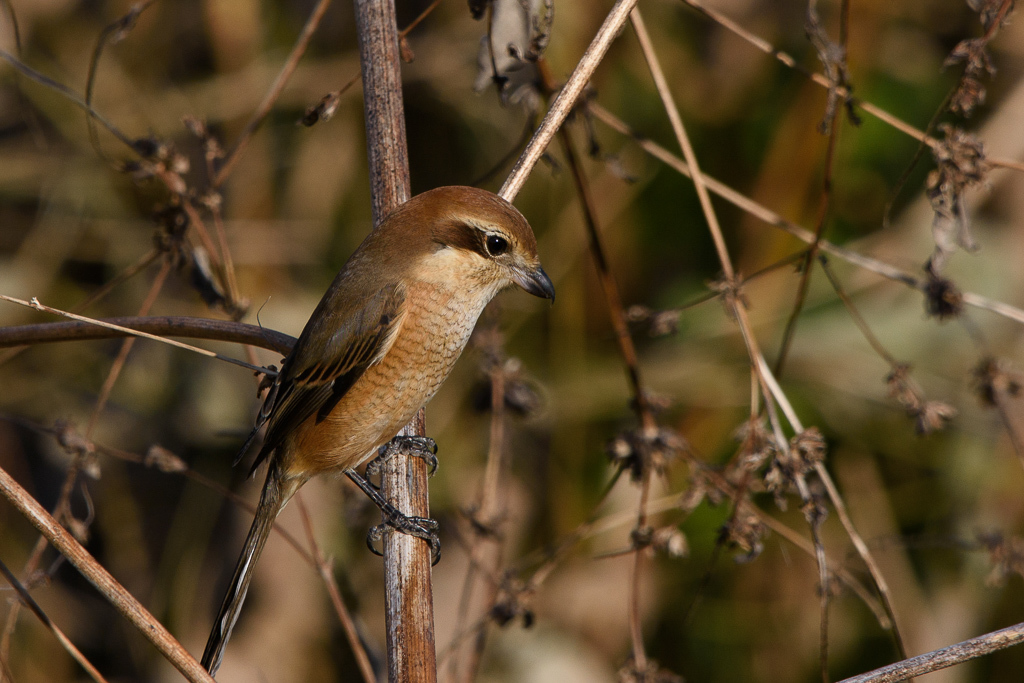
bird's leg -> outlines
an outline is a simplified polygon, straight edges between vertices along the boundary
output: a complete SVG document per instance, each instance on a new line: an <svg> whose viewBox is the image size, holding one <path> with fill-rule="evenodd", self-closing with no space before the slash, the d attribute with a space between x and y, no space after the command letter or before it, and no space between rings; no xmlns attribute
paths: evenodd
<svg viewBox="0 0 1024 683"><path fill-rule="evenodd" d="M439 525L435 519L406 515L385 499L378 489L353 469L349 469L344 472L371 500L381 510L382 524L372 527L367 534L367 545L372 553L382 555L373 544L382 540L384 530L389 527L399 532L426 540L431 546L432 565L436 565L440 558L440 542L437 532Z"/></svg>
<svg viewBox="0 0 1024 683"><path fill-rule="evenodd" d="M429 468L428 476L432 476L438 467L437 450L436 442L431 438L423 436L396 436L383 447L378 456L367 464L366 473L367 478L375 476L381 472L384 463L395 455L401 453L420 458L425 461Z"/></svg>

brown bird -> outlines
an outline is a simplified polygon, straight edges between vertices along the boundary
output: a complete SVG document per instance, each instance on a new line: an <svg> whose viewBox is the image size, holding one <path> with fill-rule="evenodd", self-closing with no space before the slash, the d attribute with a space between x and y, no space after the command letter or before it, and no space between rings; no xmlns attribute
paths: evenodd
<svg viewBox="0 0 1024 683"><path fill-rule="evenodd" d="M434 396L463 350L482 310L497 292L514 283L537 296L554 300L554 287L539 263L535 235L525 218L512 205L492 193L469 187L443 187L420 194L393 211L374 229L347 261L311 316L265 400L254 429L242 449L242 455L265 424L266 436L249 476L266 460L269 465L259 504L229 588L206 645L201 665L215 675L251 580L253 569L279 512L298 489L313 476L326 472L350 473L391 439ZM413 520L411 530L424 529Z"/></svg>

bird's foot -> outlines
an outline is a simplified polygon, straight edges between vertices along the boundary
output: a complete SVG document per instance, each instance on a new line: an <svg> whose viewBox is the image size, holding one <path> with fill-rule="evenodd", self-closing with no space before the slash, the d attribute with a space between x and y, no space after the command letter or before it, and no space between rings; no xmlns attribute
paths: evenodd
<svg viewBox="0 0 1024 683"><path fill-rule="evenodd" d="M382 541L384 532L389 527L399 532L425 540L430 544L432 565L436 565L440 558L440 541L437 533L439 526L435 519L406 515L399 510L382 496L379 490L351 468L344 473L362 490L381 511L382 524L372 527L368 532L366 541L370 551L377 555L383 555L374 544Z"/></svg>
<svg viewBox="0 0 1024 683"><path fill-rule="evenodd" d="M382 448L378 457L368 463L366 469L367 478L379 475L383 468L384 463L395 455L401 453L422 459L429 467L428 477L436 472L438 465L436 442L431 438L423 436L396 436Z"/></svg>
<svg viewBox="0 0 1024 683"><path fill-rule="evenodd" d="M429 543L431 551L431 565L435 566L439 562L441 553L441 545L438 535L439 524L435 519L406 515L389 505L390 510L381 509L383 519L383 523L373 527L368 531L366 540L368 548L375 554L382 556L383 552L376 548L375 544L382 541L384 532L389 528L401 533L425 540Z"/></svg>

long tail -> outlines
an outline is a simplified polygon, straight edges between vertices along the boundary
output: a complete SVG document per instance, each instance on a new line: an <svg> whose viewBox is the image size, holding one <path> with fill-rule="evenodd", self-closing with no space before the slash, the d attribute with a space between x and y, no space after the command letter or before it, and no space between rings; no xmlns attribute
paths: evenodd
<svg viewBox="0 0 1024 683"><path fill-rule="evenodd" d="M266 481L254 519L235 569L233 577L208 639L201 664L213 677L220 666L225 649L244 602L257 560L261 554L276 518L285 504L298 487L297 482L282 481L276 463L272 460L269 467Z"/></svg>

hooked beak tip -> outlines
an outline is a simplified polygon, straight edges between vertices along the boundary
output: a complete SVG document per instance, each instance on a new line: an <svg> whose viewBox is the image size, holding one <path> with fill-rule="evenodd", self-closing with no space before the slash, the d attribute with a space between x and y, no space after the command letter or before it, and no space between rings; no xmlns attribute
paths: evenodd
<svg viewBox="0 0 1024 683"><path fill-rule="evenodd" d="M555 289L553 284L548 276L542 268L539 266L531 272L521 273L515 278L518 285L527 292L535 296L548 299L553 303L555 299Z"/></svg>

